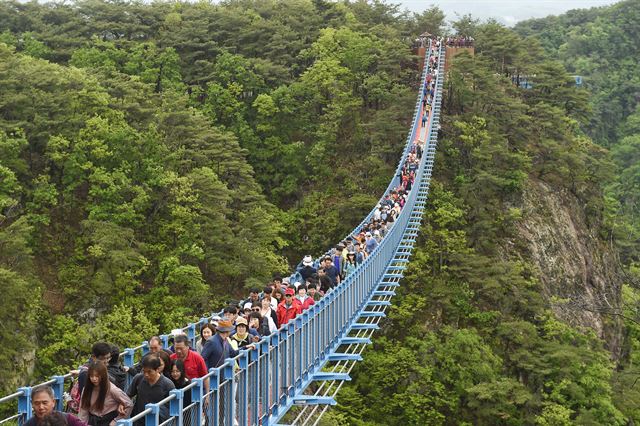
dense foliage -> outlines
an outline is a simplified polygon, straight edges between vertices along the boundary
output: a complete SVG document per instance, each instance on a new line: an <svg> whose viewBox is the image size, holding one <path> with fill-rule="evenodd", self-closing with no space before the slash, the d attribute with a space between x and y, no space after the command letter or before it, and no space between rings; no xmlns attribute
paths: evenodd
<svg viewBox="0 0 640 426"><path fill-rule="evenodd" d="M141 342L149 334L167 330L223 304L224 300L245 295L248 286L265 284L272 274L288 271L286 256L296 263L303 253L322 251L358 223L387 183L401 150L413 101L417 67L409 47L419 28L439 28L445 16L435 8L417 16L400 13L397 7L378 2L333 3L320 0L261 1L241 0L221 4L84 0L72 3L0 2L0 267L6 307L0 315L4 348L0 366L20 365L16 376L0 387L5 392L24 382L36 348L37 369L32 379L64 370L82 360L93 341L103 338L123 346Z"/></svg>
<svg viewBox="0 0 640 426"><path fill-rule="evenodd" d="M336 421L350 424L513 425L626 424L628 418L637 419L637 400L628 400L633 385L616 381L609 351L591 330L572 328L554 317L523 244L518 242L518 223L525 219L520 208L523 192L535 182L543 182L580 200L587 210L590 228L607 231L603 184L611 181L612 166L605 151L593 143L578 129L587 122L589 108L585 91L578 89L561 65L548 59L535 42L525 40L492 21L472 28L476 43L476 57L462 54L456 58L446 86L445 115L436 163L436 181L432 186L429 207L418 250L394 301L383 337L375 340L372 348L364 352L362 365L356 366L354 382L343 389ZM510 77L518 69L536 76L532 90L515 88Z"/></svg>
<svg viewBox="0 0 640 426"><path fill-rule="evenodd" d="M593 112L586 130L596 143L611 149L612 159L616 163L618 179L607 189L612 237L617 241L620 248L623 262L628 266L640 262L640 171L637 166L640 153L640 111L638 104L640 89L640 71L637 59L640 55L640 0L626 0L610 7L576 10L560 16L528 21L518 24L516 28L520 34L537 37L548 52L563 62L569 72L582 76L585 85L591 93L590 102Z"/></svg>
<svg viewBox="0 0 640 426"><path fill-rule="evenodd" d="M640 71L637 66L637 59L640 55L640 3L636 0L625 0L610 7L576 10L561 16L523 22L515 28L519 33L539 39L545 50L563 62L570 72L583 76L583 80L591 95L589 100L594 113L585 129L595 142L610 149L611 160L615 165L614 178L606 187L606 219L608 223L607 237L617 246L627 279L627 284L624 289L621 306L604 311L624 319L626 331L623 355L614 376L614 388L621 405L636 421L640 416L639 402L640 396L635 386L640 375L638 364L640 334L638 334L640 295L640 178L640 111L638 94L640 90Z"/></svg>
<svg viewBox="0 0 640 426"><path fill-rule="evenodd" d="M411 16L381 1L329 2L322 0L231 0L220 4L84 0L71 3L0 2L0 277L4 296L0 319L3 348L0 366L17 373L2 382L0 392L76 364L98 338L126 346L182 323L246 292L246 286L260 284L304 255L326 249L360 221L386 186L404 142L416 92L417 62L410 49L412 39L422 31L441 34L445 15L435 7ZM542 295L535 271L518 242L519 202L528 185L539 180L578 199L585 207L590 226L620 244L631 272L636 251L632 221L616 219L621 208L635 215L638 114L622 107L618 121L600 117L605 107L577 88L561 63L549 60L543 48L558 46L557 42L524 40L493 21L482 25L467 15L453 27L477 40L477 56L458 56L449 79L437 172L422 240L392 310L388 326L339 398L341 406L327 421L352 424L623 424L626 418L640 419L633 374L614 374L608 351L592 332L575 329L557 320ZM627 365L638 365L639 322L627 321ZM580 130L606 127L613 160ZM638 292L630 285L625 288L623 317L637 320ZM533 89L525 91L512 86L509 74L536 75ZM561 38L587 38L560 18ZM600 26L607 20L591 10L583 15ZM27 375L35 351L37 371ZM623 66L622 54L606 53ZM628 94L608 94L615 103Z"/></svg>

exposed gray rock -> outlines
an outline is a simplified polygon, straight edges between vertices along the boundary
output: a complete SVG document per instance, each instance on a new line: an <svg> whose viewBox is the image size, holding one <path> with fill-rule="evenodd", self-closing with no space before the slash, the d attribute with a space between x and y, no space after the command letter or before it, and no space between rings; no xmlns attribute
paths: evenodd
<svg viewBox="0 0 640 426"><path fill-rule="evenodd" d="M619 358L623 336L622 324L618 316L612 315L620 307L622 282L619 262L614 250L609 247L598 234L598 230L588 225L584 209L578 198L567 191L558 192L544 182L533 180L523 194L522 205L522 219L517 226L522 239L521 244L538 270L544 294L556 316L574 326L593 329L606 343L614 359Z"/></svg>

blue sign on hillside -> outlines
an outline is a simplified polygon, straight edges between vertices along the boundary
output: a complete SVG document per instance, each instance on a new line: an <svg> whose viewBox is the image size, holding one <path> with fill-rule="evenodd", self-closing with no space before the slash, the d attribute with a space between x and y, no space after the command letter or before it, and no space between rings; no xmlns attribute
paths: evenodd
<svg viewBox="0 0 640 426"><path fill-rule="evenodd" d="M530 76L528 75L515 75L511 77L511 79L513 84L523 89L532 89L534 85L530 78L535 78L535 75ZM575 75L571 77L575 79L575 85L578 87L582 87L583 83L583 77L581 76Z"/></svg>
<svg viewBox="0 0 640 426"><path fill-rule="evenodd" d="M511 78L513 84L514 84L523 89L532 89L533 87L533 83L528 79L532 76L524 75L513 75Z"/></svg>

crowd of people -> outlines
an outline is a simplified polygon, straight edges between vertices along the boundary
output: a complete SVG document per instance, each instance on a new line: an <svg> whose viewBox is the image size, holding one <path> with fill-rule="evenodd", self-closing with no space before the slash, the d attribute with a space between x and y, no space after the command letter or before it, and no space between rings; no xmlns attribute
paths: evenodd
<svg viewBox="0 0 640 426"><path fill-rule="evenodd" d="M459 36L457 37L447 37L446 40L446 44L447 46L460 48L461 47L473 47L475 41L473 37Z"/></svg>
<svg viewBox="0 0 640 426"><path fill-rule="evenodd" d="M417 38L414 41L412 46L414 49L419 48L428 48L430 38L425 35L422 35Z"/></svg>
<svg viewBox="0 0 640 426"><path fill-rule="evenodd" d="M184 389L193 379L205 377L210 369L220 367L227 359L237 356L240 350L255 348L255 344L301 314L355 272L378 247L397 221L413 187L423 153L425 140L415 137L392 190L382 198L367 221L352 235L348 237L316 262L311 255L305 256L297 271L289 277L275 276L263 289L253 288L245 301L227 306L219 316L213 316L209 322L201 326L198 338L193 342L180 330L174 330L169 348L158 335L148 339L148 350L139 363L131 367L124 367L119 361L119 348L104 342L94 343L89 361L73 373L78 377L66 398L67 413L55 412L54 390L48 386L34 387L31 398L34 416L26 426L90 425L95 426L114 426L117 420L135 416L143 411L147 403L156 403L168 397L172 389ZM438 60L437 56L432 56L423 91L422 125L425 126L435 94ZM159 414L161 422L169 417L168 405L162 404ZM190 392L184 392L183 408L191 403ZM208 392L209 384L207 379L203 380L204 391ZM440 42L434 42L432 50L437 51ZM144 425L144 417L136 422L136 426Z"/></svg>

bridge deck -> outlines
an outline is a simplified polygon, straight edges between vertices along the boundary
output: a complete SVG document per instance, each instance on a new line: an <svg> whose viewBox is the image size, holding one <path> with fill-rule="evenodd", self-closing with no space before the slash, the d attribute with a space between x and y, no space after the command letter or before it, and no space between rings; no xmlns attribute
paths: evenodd
<svg viewBox="0 0 640 426"><path fill-rule="evenodd" d="M371 341L371 337L389 306L409 261L419 230L426 203L435 156L444 73L440 71L435 78L435 91L428 120L422 123L424 90L427 74L431 72L430 57L437 57L436 67L443 71L445 57L444 42L436 46L435 42L428 48L412 125L397 171L401 171L416 141L424 145L415 181L404 207L390 230L370 256L341 284L304 312L269 336L265 336L253 350L243 351L234 359L227 359L222 366L210 370L206 377L195 379L185 388L172 391L168 397L156 404L148 404L145 410L132 418L118 421L118 426L130 426L137 420L144 420L147 426L199 426L206 423L210 425L278 425L293 406L297 407L292 423L298 425L314 421L331 405L335 405L335 396L353 368L362 358L362 352ZM17 420L20 426L31 417L31 387L23 387L13 394L0 399L0 403L18 400L18 414L2 420L0 424ZM52 386L56 395L57 408L62 409L64 388L71 375L55 376L45 384ZM148 352L148 342L134 348L127 348L123 354L125 366L133 366L135 357ZM193 343L200 327L211 319L203 318L198 322L187 325L183 330ZM400 184L397 172L384 194L388 194ZM373 210L354 230L353 236L373 217ZM190 392L192 403L186 408L183 403L185 392ZM163 407L168 407L169 417L161 421L160 412ZM168 347L170 335L162 335L163 344Z"/></svg>

